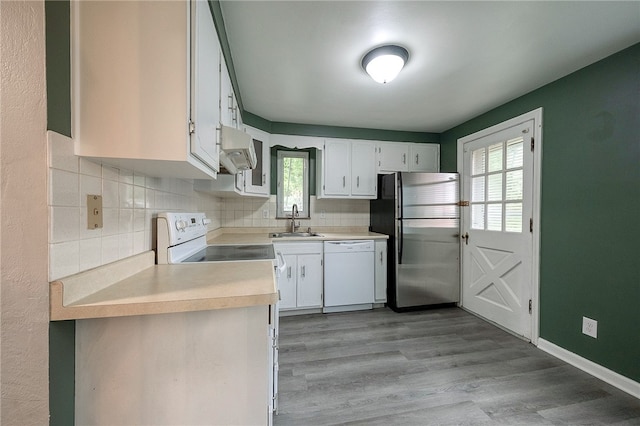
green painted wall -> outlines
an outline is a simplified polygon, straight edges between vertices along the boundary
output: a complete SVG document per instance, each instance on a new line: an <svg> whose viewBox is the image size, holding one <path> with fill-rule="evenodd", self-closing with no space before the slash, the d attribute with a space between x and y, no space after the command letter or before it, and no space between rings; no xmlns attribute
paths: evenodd
<svg viewBox="0 0 640 426"><path fill-rule="evenodd" d="M441 135L441 162L443 171L456 171L456 139L543 106L543 129L540 296L540 334L542 338L640 383L640 264L639 260L640 222L640 43L460 125ZM598 320L598 339L587 337L581 333L582 315Z"/></svg>
<svg viewBox="0 0 640 426"><path fill-rule="evenodd" d="M75 385L75 321L59 321L49 323L49 360L50 364L49 381L50 426L64 426L73 425L75 416L74 409Z"/></svg>
<svg viewBox="0 0 640 426"><path fill-rule="evenodd" d="M47 107L48 129L52 130L70 137L71 133L71 87L70 36L70 2L66 0L46 0L45 4L46 50Z"/></svg>

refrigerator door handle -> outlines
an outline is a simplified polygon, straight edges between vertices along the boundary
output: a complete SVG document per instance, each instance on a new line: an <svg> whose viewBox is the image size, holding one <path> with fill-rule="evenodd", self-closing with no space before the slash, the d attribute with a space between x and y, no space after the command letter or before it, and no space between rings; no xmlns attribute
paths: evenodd
<svg viewBox="0 0 640 426"><path fill-rule="evenodd" d="M396 199L397 205L397 209L398 219L402 219L403 217L403 192L402 173L398 171L397 176L397 201Z"/></svg>
<svg viewBox="0 0 640 426"><path fill-rule="evenodd" d="M403 194L402 173L398 171L397 176L397 206L399 223L398 240L398 264L402 264L403 244L403 220L402 222L403 214Z"/></svg>
<svg viewBox="0 0 640 426"><path fill-rule="evenodd" d="M398 264L402 264L403 250L403 221L399 219L398 224L399 222L398 241Z"/></svg>

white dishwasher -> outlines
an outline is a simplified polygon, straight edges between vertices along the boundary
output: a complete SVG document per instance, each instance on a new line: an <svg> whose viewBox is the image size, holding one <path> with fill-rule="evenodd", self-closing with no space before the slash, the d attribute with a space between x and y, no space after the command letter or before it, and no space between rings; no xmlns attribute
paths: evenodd
<svg viewBox="0 0 640 426"><path fill-rule="evenodd" d="M355 240L353 241L324 241L324 301L323 312L327 313L357 310L372 309L374 300L374 240Z"/></svg>

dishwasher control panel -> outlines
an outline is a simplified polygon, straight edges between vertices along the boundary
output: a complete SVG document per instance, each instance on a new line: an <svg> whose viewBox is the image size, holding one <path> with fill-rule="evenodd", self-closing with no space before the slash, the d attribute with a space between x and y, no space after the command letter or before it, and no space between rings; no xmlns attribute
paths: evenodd
<svg viewBox="0 0 640 426"><path fill-rule="evenodd" d="M375 249L374 240L350 240L346 241L324 241L324 253L337 253L360 252L366 252L371 251L372 253Z"/></svg>

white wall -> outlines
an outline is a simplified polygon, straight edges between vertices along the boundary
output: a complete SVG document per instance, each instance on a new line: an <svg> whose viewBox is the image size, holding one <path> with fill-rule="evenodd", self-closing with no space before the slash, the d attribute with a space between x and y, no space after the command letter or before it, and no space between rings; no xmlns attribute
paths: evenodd
<svg viewBox="0 0 640 426"><path fill-rule="evenodd" d="M0 1L0 67L1 71L0 93L0 291L0 402L0 423L4 425L46 425L49 421L48 380L48 331L49 315L48 302L49 286L47 276L48 253L47 248L47 188L45 58L44 1Z"/></svg>

